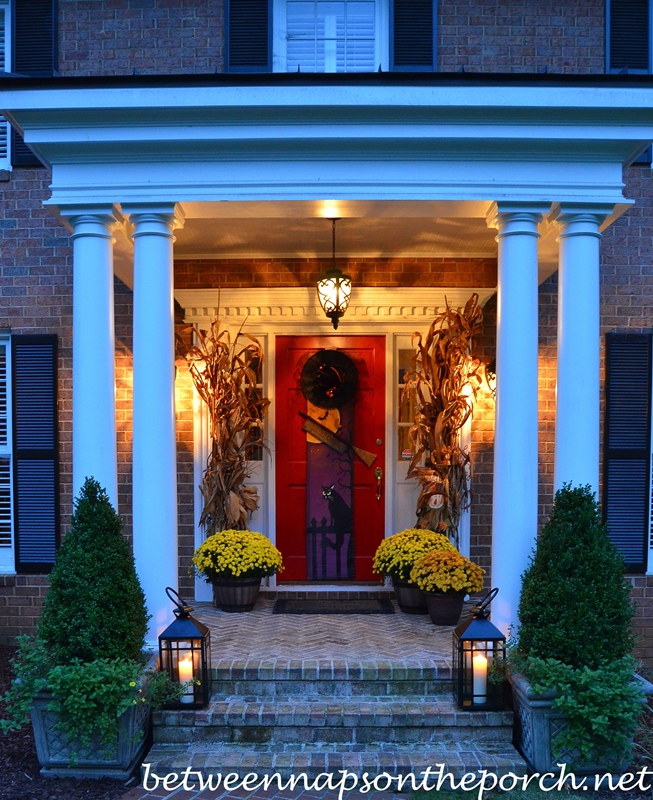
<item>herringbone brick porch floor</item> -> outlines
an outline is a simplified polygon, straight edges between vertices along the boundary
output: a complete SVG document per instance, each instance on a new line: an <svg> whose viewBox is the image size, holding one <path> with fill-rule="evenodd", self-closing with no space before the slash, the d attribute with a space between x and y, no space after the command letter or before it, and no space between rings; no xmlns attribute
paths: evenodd
<svg viewBox="0 0 653 800"><path fill-rule="evenodd" d="M196 603L194 615L211 628L212 664L226 666L225 662L232 660L239 664L256 662L264 668L265 662L275 661L278 667L283 660L290 662L358 661L364 664L378 662L433 664L448 668L451 662L452 628L433 626L428 616L404 614L398 611L392 615L276 615L272 613L274 600L261 598L252 612L239 614L225 613L207 603Z"/></svg>

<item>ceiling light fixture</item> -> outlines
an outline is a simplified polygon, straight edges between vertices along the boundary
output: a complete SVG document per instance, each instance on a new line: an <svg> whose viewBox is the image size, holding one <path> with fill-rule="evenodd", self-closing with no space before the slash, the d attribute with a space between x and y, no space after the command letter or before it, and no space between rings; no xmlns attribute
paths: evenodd
<svg viewBox="0 0 653 800"><path fill-rule="evenodd" d="M336 266L336 223L339 218L332 218L332 260L331 267L317 281L318 298L321 306L326 315L332 322L334 329L337 330L340 319L344 314L348 307L351 295L352 283L351 277L342 273Z"/></svg>

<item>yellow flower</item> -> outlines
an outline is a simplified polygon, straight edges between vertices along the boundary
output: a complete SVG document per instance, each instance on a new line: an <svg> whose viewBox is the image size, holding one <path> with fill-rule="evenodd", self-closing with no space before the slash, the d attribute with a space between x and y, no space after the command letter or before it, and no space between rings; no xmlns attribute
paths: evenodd
<svg viewBox="0 0 653 800"><path fill-rule="evenodd" d="M405 530L383 540L379 546L374 557L373 567L374 573L388 575L400 580L409 580L411 570L416 561L428 553L434 551L448 551L457 552L456 548L445 535L428 530L412 529Z"/></svg>
<svg viewBox="0 0 653 800"><path fill-rule="evenodd" d="M193 563L197 572L210 580L217 577L238 577L242 575L256 577L269 576L283 569L281 554L264 535L253 531L225 530L211 536L194 552Z"/></svg>
<svg viewBox="0 0 653 800"><path fill-rule="evenodd" d="M414 565L410 574L411 581L424 591L445 592L451 590L455 591L476 592L482 591L484 570L457 552L441 551L434 551L420 558Z"/></svg>

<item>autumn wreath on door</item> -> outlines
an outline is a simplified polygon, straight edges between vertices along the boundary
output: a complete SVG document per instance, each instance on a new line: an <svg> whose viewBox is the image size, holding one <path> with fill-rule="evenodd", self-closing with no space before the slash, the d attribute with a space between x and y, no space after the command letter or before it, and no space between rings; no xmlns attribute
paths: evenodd
<svg viewBox="0 0 653 800"><path fill-rule="evenodd" d="M301 372L300 386L307 403L306 411L299 412L306 438L307 456L306 494L307 578L311 580L345 580L354 578L353 458L355 454L370 463L376 457L356 447L354 443L354 409L359 381L357 367L348 355L338 350L320 350L307 360Z"/></svg>

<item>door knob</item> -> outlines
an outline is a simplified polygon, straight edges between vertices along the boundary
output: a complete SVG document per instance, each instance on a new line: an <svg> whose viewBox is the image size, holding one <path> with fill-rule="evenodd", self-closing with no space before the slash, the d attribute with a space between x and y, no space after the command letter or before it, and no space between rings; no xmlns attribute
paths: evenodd
<svg viewBox="0 0 653 800"><path fill-rule="evenodd" d="M380 501L381 495L381 483L383 472L381 468L377 467L374 474L377 481L377 488L376 499Z"/></svg>

